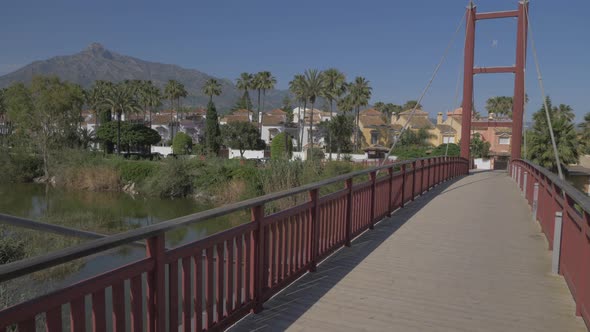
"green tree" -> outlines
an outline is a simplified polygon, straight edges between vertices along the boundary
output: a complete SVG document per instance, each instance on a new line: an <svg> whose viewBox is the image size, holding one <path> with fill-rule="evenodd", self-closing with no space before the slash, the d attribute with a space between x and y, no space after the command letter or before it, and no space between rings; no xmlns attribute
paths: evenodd
<svg viewBox="0 0 590 332"><path fill-rule="evenodd" d="M459 145L452 143L446 144L446 143L438 146L432 151L431 156L443 156L456 157L460 156L460 149Z"/></svg>
<svg viewBox="0 0 590 332"><path fill-rule="evenodd" d="M290 159L292 155L293 146L292 145L292 141L289 135L283 132L274 137L271 143L271 158L274 160L286 159Z"/></svg>
<svg viewBox="0 0 590 332"><path fill-rule="evenodd" d="M181 132L179 132L175 137L172 145L173 153L177 155L186 155L191 154L192 150L193 142L191 137L185 133Z"/></svg>
<svg viewBox="0 0 590 332"><path fill-rule="evenodd" d="M217 155L220 149L220 130L217 111L215 106L213 102L209 102L207 107L206 122L206 129L205 138L206 150L209 155Z"/></svg>
<svg viewBox="0 0 590 332"><path fill-rule="evenodd" d="M30 88L21 83L14 84L7 89L5 94L7 114L19 132L43 159L43 170L45 177L49 176L50 151L63 147L67 137L75 136L79 123L83 97L81 89L71 84L60 81L57 77L34 76Z"/></svg>
<svg viewBox="0 0 590 332"><path fill-rule="evenodd" d="M174 133L174 129L175 123L174 114L181 106L181 98L184 98L188 96L188 94L183 84L175 80L169 80L164 89L164 94L169 100L172 111L171 116L171 123L170 121L171 126L170 130L171 134L171 138L173 141ZM176 106L174 103L176 100Z"/></svg>
<svg viewBox="0 0 590 332"><path fill-rule="evenodd" d="M224 144L233 149L238 149L240 152L240 157L243 158L245 150L263 149L265 145L264 141L259 138L260 135L256 126L248 122L231 122L220 127Z"/></svg>
<svg viewBox="0 0 590 332"><path fill-rule="evenodd" d="M293 121L294 116L293 111L293 107L291 104L291 98L287 95L283 98L282 103L282 105L281 110L288 114L286 114L286 124L288 125L292 123Z"/></svg>
<svg viewBox="0 0 590 332"><path fill-rule="evenodd" d="M241 98L242 101L246 107L244 108L249 112L249 117L252 110L252 106L251 99L249 94L249 90L251 90L254 86L253 75L244 71L237 80L236 78L236 87L241 90L243 90L243 94Z"/></svg>
<svg viewBox="0 0 590 332"><path fill-rule="evenodd" d="M322 96L328 100L329 104L330 116L330 120L334 119L333 118L333 111L334 101L338 100L346 91L347 86L346 83L346 78L344 74L338 70L334 68L329 68L323 72L324 88L322 92ZM327 141L329 146L331 145L332 138L330 130L328 133ZM331 153L330 155L330 161L331 159Z"/></svg>
<svg viewBox="0 0 590 332"><path fill-rule="evenodd" d="M203 93L209 96L209 103L213 103L213 95L218 96L222 93L221 85L216 79L210 78L212 79L207 80L204 85L202 89Z"/></svg>
<svg viewBox="0 0 590 332"><path fill-rule="evenodd" d="M96 136L97 140L106 145L120 139L121 143L121 150L125 149L130 153L132 149L143 153L148 153L150 145L155 145L161 141L161 138L158 132L141 124L137 124L126 122L122 122L120 125L113 122L107 122L100 126L97 131Z"/></svg>
<svg viewBox="0 0 590 332"><path fill-rule="evenodd" d="M355 134L354 135L355 139L354 143L355 151L359 149L359 121L360 107L368 105L369 100L371 96L372 89L369 85L370 82L363 77L356 77L354 81L349 85L350 95L350 102L356 112Z"/></svg>
<svg viewBox="0 0 590 332"><path fill-rule="evenodd" d="M254 78L254 85L258 92L258 113L257 117L259 120L261 112L260 98L260 94L262 91L262 111L264 111L264 108L266 91L274 89L276 82L276 78L268 71L263 71L256 74ZM259 131L261 128L261 121L259 121Z"/></svg>
<svg viewBox="0 0 590 332"><path fill-rule="evenodd" d="M491 145L488 141L484 141L479 133L475 133L471 139L470 144L470 151L472 158L487 158L489 157L490 147Z"/></svg>
<svg viewBox="0 0 590 332"><path fill-rule="evenodd" d="M136 90L134 86L128 83L123 82L112 86L106 91L106 97L104 100L104 104L110 108L112 112L117 115L117 122L118 126L117 133L117 153L120 154L121 150L121 123L123 114L129 114L141 111L140 106L136 98Z"/></svg>
<svg viewBox="0 0 590 332"><path fill-rule="evenodd" d="M399 138L399 144L403 146L430 147L429 139L433 138L434 135L430 134L427 129L422 128L417 131L412 130L408 129L403 131Z"/></svg>
<svg viewBox="0 0 590 332"><path fill-rule="evenodd" d="M305 85L306 95L311 105L311 115L309 137L310 135L310 148L313 149L314 142L313 129L314 109L314 105L318 96L320 96L325 89L323 84L325 83L322 72L315 69L305 70Z"/></svg>
<svg viewBox="0 0 590 332"><path fill-rule="evenodd" d="M579 139L579 149L578 149L580 154L590 154L590 113L588 113L584 116L584 120L582 123L578 124L578 127L581 131Z"/></svg>
<svg viewBox="0 0 590 332"><path fill-rule="evenodd" d="M353 134L354 126L354 119L352 116L344 114L338 114L329 121L325 121L319 124L327 129L324 132L329 134L332 139L328 144L328 150L330 153L337 152L337 159L340 159L340 154L343 153L352 152L352 144L350 139Z"/></svg>
<svg viewBox="0 0 590 332"><path fill-rule="evenodd" d="M391 119L393 115L397 115L398 114L402 111L402 106L391 103L388 103L378 102L374 104L374 108L378 111L382 113L386 121L386 123L391 123Z"/></svg>
<svg viewBox="0 0 590 332"><path fill-rule="evenodd" d="M151 128L152 119L152 114L155 110L155 109L161 105L162 96L159 88L153 85L152 81L146 80L148 81L141 81L138 86L138 96L139 104L142 106L144 114L144 120L147 114L149 116L148 125Z"/></svg>
<svg viewBox="0 0 590 332"><path fill-rule="evenodd" d="M298 145L300 152L302 149L302 145L303 135L305 127L305 115L307 103L307 97L305 87L305 75L295 75L293 80L289 82L289 89L296 98L300 105L298 112L299 127L300 131L300 135L298 135ZM303 105L303 118L301 115L301 102Z"/></svg>
<svg viewBox="0 0 590 332"><path fill-rule="evenodd" d="M402 107L403 110L411 110L415 108L418 109L422 109L422 105L417 102L419 101L414 100L410 100L406 102Z"/></svg>
<svg viewBox="0 0 590 332"><path fill-rule="evenodd" d="M547 103L556 143L560 162L566 164L573 164L578 162L578 139L573 122L573 109L568 105L562 104L558 106L553 106L550 98L547 96ZM553 151L546 113L543 107L533 115L534 124L527 137L530 143L527 144L528 150L528 154L527 159L554 172L557 171L557 165Z"/></svg>
<svg viewBox="0 0 590 332"><path fill-rule="evenodd" d="M497 97L492 97L487 100L485 107L488 113L493 113L501 117L504 116L510 118L512 118L513 98L506 96L495 96Z"/></svg>

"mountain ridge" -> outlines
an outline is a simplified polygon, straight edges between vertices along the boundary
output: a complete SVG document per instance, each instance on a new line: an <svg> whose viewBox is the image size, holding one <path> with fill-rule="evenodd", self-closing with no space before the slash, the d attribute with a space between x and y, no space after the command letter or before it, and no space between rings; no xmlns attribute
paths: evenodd
<svg viewBox="0 0 590 332"><path fill-rule="evenodd" d="M184 84L189 95L183 102L183 106L202 107L207 104L209 97L200 92L202 87L208 78L216 78L222 85L222 95L213 98L219 111L225 112L229 110L242 95L242 91L238 90L231 80L224 78L219 78L195 69L184 68L178 65L143 60L132 56L123 55L108 49L98 43L93 43L81 51L71 55L63 55L55 56L45 60L38 60L7 74L0 76L0 88L8 86L16 82L29 83L34 75L55 75L64 80L79 84L85 88L89 87L97 80L104 80L116 82L135 79L142 80L150 80L157 86L163 89L168 80L174 79ZM272 90L266 92L265 109L270 109L278 107L282 104L282 99L290 92L282 90ZM256 99L252 91L251 98L255 104ZM167 106L166 100L163 106Z"/></svg>

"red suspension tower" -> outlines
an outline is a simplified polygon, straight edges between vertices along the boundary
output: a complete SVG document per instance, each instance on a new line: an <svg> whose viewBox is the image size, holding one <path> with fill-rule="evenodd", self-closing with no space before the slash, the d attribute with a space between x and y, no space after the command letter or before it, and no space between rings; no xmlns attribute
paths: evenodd
<svg viewBox="0 0 590 332"><path fill-rule="evenodd" d="M470 159L470 148L471 126L473 103L473 77L477 74L504 73L515 73L513 105L511 149L511 160L521 158L522 133L525 97L525 77L526 52L528 25L527 16L529 0L520 0L517 10L511 11L480 13L476 13L476 7L471 1L467 9L466 36L464 54L464 71L462 113L461 146L461 157ZM486 67L474 68L475 33L476 21L488 19L510 18L515 16L518 20L516 54L516 65L509 67Z"/></svg>

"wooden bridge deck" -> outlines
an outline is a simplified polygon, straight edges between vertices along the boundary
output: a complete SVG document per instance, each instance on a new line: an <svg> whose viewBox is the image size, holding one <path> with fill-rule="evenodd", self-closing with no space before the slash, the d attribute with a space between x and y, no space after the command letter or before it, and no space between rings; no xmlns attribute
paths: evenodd
<svg viewBox="0 0 590 332"><path fill-rule="evenodd" d="M310 330L323 331L363 330L370 331L586 331L583 320L575 316L575 304L563 279L551 274L551 254L536 222L532 222L530 212L516 186L506 173L487 172L474 174L439 186L430 193L418 199L357 239L350 248L344 248L323 262L315 273L306 275L265 304L265 310L257 315L250 315L233 327L233 331L274 331L281 330L306 331Z"/></svg>

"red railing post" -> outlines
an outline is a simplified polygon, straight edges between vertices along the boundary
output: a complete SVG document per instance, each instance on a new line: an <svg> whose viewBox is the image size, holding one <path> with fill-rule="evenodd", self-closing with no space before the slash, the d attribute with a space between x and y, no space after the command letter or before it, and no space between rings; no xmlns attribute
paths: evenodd
<svg viewBox="0 0 590 332"><path fill-rule="evenodd" d="M309 272L315 272L317 267L317 260L319 248L319 214L320 210L319 205L319 191L316 187L316 189L312 189L309 193L310 201L312 202L311 213L311 237L310 241L311 245L311 256Z"/></svg>
<svg viewBox="0 0 590 332"><path fill-rule="evenodd" d="M388 210L387 217L389 217L392 215L393 205L392 199L393 197L393 181L394 177L393 176L394 172L394 168L390 167L391 168L388 168L389 181L388 194Z"/></svg>
<svg viewBox="0 0 590 332"><path fill-rule="evenodd" d="M426 191L429 191L431 186L430 173L431 165L431 161L432 160L428 159L426 161L425 159L426 167L426 176L427 180L426 187Z"/></svg>
<svg viewBox="0 0 590 332"><path fill-rule="evenodd" d="M352 205L353 197L353 178L348 178L345 183L347 191L347 200L346 211L345 242L345 246L350 247L351 246L352 234L352 211L353 203Z"/></svg>
<svg viewBox="0 0 590 332"><path fill-rule="evenodd" d="M369 229L374 229L375 217L376 197L376 177L377 175L375 171L371 172L370 171L371 189L371 196L370 217L370 224Z"/></svg>
<svg viewBox="0 0 590 332"><path fill-rule="evenodd" d="M166 304L165 291L166 287L165 282L165 234L160 234L147 239L147 256L155 260L154 269L147 274L147 323L148 331L152 332L161 331L165 331L166 327Z"/></svg>
<svg viewBox="0 0 590 332"><path fill-rule="evenodd" d="M264 284L267 279L268 271L265 267L265 261L266 263L265 254L266 256L265 247L266 243L269 239L264 236L264 228L262 224L262 221L264 217L264 206L262 205L251 208L251 216L252 222L256 223L256 228L253 234L254 266L254 307L253 309L254 313L260 313L263 309L263 300Z"/></svg>
<svg viewBox="0 0 590 332"><path fill-rule="evenodd" d="M415 199L415 194L416 176L416 161L413 161L412 164L412 192L411 201L414 201Z"/></svg>
<svg viewBox="0 0 590 332"><path fill-rule="evenodd" d="M402 209L405 205L405 195L406 177L406 164L402 164L404 165L401 165L402 178L401 195L401 202L400 206Z"/></svg>

